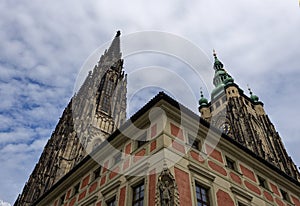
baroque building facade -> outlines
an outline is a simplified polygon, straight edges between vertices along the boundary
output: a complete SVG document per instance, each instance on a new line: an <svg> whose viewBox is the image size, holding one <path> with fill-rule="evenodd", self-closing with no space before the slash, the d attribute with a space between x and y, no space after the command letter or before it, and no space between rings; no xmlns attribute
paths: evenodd
<svg viewBox="0 0 300 206"><path fill-rule="evenodd" d="M40 159L24 188L15 205L34 205L69 206L80 205L84 206L141 205L157 206L190 205L243 206L300 205L300 185L299 172L292 160L288 155L278 134L263 108L263 103L251 92L248 98L227 72L215 54L214 70L215 74L213 81L215 88L212 92L210 102L201 95L199 106L201 117L162 92L157 95L126 121L126 76L122 70L123 60L121 60L120 43L120 33L118 32L109 49L101 56L100 60L66 108L53 134L45 147Z"/></svg>

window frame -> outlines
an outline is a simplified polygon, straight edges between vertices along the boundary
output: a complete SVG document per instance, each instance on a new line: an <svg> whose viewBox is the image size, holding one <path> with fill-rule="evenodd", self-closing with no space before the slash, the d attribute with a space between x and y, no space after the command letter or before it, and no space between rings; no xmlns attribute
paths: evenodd
<svg viewBox="0 0 300 206"><path fill-rule="evenodd" d="M131 186L132 193L131 198L132 198L132 202L131 205L134 206L137 202L139 206L141 202L143 206L144 204L145 206L145 191L146 193L145 187L145 183L143 180L142 182L138 182L137 184ZM139 189L138 193L136 193L136 189L140 188L140 187L144 187L141 189L143 190ZM139 194L138 195L138 199L135 199L136 194ZM142 198L140 195L141 191L143 193Z"/></svg>
<svg viewBox="0 0 300 206"><path fill-rule="evenodd" d="M64 193L64 194L60 196L59 200L59 204L58 205L60 206L64 204L65 203L66 193Z"/></svg>
<svg viewBox="0 0 300 206"><path fill-rule="evenodd" d="M236 172L238 172L237 165L236 161L229 157L225 155L226 167ZM230 166L231 165L233 166Z"/></svg>
<svg viewBox="0 0 300 206"><path fill-rule="evenodd" d="M102 167L101 166L97 167L97 168L93 170L93 177L92 181L96 180L97 179L101 176L101 171Z"/></svg>
<svg viewBox="0 0 300 206"><path fill-rule="evenodd" d="M137 148L139 148L147 143L147 136L148 134L146 130L145 132L144 132L140 135L139 136L136 140L137 142Z"/></svg>
<svg viewBox="0 0 300 206"><path fill-rule="evenodd" d="M195 149L199 151L200 151L200 147L201 141L199 139L198 140L196 136L190 133L188 133L187 138L187 144L191 146L191 148Z"/></svg>
<svg viewBox="0 0 300 206"><path fill-rule="evenodd" d="M79 194L80 190L80 182L79 182L75 184L73 188L72 196L74 196L78 194Z"/></svg>
<svg viewBox="0 0 300 206"><path fill-rule="evenodd" d="M237 201L237 206L248 206L248 204L243 203L245 202Z"/></svg>
<svg viewBox="0 0 300 206"><path fill-rule="evenodd" d="M114 165L115 165L121 162L122 160L122 151L118 151L118 153L113 156L113 161L114 159L113 164Z"/></svg>
<svg viewBox="0 0 300 206"><path fill-rule="evenodd" d="M258 182L260 187L265 188L263 189L269 190L268 184L266 178L263 177L259 175L257 175Z"/></svg>
<svg viewBox="0 0 300 206"><path fill-rule="evenodd" d="M117 204L116 199L117 201L116 196L115 194L114 196L105 201L106 206L116 206ZM109 205L112 203L113 203L113 205Z"/></svg>
<svg viewBox="0 0 300 206"><path fill-rule="evenodd" d="M282 196L282 199L287 202L290 203L291 202L290 197L287 191L281 188L279 188L280 192Z"/></svg>
<svg viewBox="0 0 300 206"><path fill-rule="evenodd" d="M213 205L211 200L210 187L208 187L202 184L197 181L195 181L195 192L194 190L195 198L196 202L195 202L197 206L200 203L202 205L210 206ZM206 192L205 197L206 198L206 202L204 202L205 200L202 199L203 198L201 192L203 189ZM198 195L197 188L201 189L200 190L201 199L200 199L198 199ZM199 200L202 202L198 202L198 200Z"/></svg>

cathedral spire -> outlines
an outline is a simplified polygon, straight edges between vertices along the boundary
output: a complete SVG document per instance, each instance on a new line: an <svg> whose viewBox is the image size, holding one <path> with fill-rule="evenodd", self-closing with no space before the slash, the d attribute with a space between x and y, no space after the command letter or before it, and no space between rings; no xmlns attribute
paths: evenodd
<svg viewBox="0 0 300 206"><path fill-rule="evenodd" d="M214 70L217 70L215 71L223 69L223 65L224 66L222 63L217 57L216 51L213 49L213 55L215 60L214 65Z"/></svg>
<svg viewBox="0 0 300 206"><path fill-rule="evenodd" d="M118 30L113 41L112 42L107 52L107 54L113 57L117 57L115 58L119 59L121 58L120 45L120 38L121 32Z"/></svg>
<svg viewBox="0 0 300 206"><path fill-rule="evenodd" d="M73 97L64 111L55 129L45 147L42 154L21 194L14 205L19 206L26 206L31 205L46 192L74 167L86 156L95 149L97 145L104 141L108 136L125 122L126 118L126 104L127 80L123 70L123 60L121 59L120 44L120 31L118 31L108 50L101 56L99 61L92 71L90 71L83 84L80 88L77 94Z"/></svg>
<svg viewBox="0 0 300 206"><path fill-rule="evenodd" d="M213 50L214 62L213 69L214 67L215 73L213 80L213 83L215 87L211 94L212 99L213 99L218 96L224 91L224 87L233 83L234 83L234 79L229 75L223 67L224 67L223 63L218 59L216 54L215 50Z"/></svg>

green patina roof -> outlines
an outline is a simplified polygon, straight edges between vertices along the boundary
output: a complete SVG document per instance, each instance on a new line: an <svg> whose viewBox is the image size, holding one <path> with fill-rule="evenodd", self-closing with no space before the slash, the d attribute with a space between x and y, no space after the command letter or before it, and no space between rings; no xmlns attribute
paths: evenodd
<svg viewBox="0 0 300 206"><path fill-rule="evenodd" d="M199 105L202 106L207 106L208 105L208 101L205 97L204 99L203 93L204 92L200 91L201 95L201 97L199 101Z"/></svg>
<svg viewBox="0 0 300 206"><path fill-rule="evenodd" d="M224 89L224 86L228 85L234 82L234 80L226 71L223 67L224 67L223 63L218 59L216 54L214 50L214 60L215 58L214 66L215 74L213 79L213 83L215 86L214 90L212 91L211 96L213 99L215 96L215 95L219 94L220 91Z"/></svg>
<svg viewBox="0 0 300 206"><path fill-rule="evenodd" d="M258 102L259 101L259 97L256 95L254 95L250 88L248 88L250 95L250 99L254 102Z"/></svg>

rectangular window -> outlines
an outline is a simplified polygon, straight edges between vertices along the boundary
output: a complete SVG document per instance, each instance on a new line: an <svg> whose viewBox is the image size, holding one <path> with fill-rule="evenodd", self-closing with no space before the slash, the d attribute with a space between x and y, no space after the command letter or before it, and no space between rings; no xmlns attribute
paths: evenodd
<svg viewBox="0 0 300 206"><path fill-rule="evenodd" d="M95 170L93 172L93 180L98 179L96 178L100 177L101 167L102 166L99 167Z"/></svg>
<svg viewBox="0 0 300 206"><path fill-rule="evenodd" d="M133 188L132 206L143 206L144 204L144 183L140 184L134 187Z"/></svg>
<svg viewBox="0 0 300 206"><path fill-rule="evenodd" d="M246 204L239 202L238 201L238 206L248 206Z"/></svg>
<svg viewBox="0 0 300 206"><path fill-rule="evenodd" d="M209 200L209 190L206 188L205 188L197 183L196 184L196 194L197 202L197 206L208 206L210 205Z"/></svg>
<svg viewBox="0 0 300 206"><path fill-rule="evenodd" d="M80 183L78 183L74 186L73 190L74 188L73 195L75 195L79 193L79 191Z"/></svg>
<svg viewBox="0 0 300 206"><path fill-rule="evenodd" d="M220 102L218 100L216 103L216 107L217 109L220 105Z"/></svg>
<svg viewBox="0 0 300 206"><path fill-rule="evenodd" d="M58 205L63 205L65 198L65 194L63 194L60 198L60 204Z"/></svg>
<svg viewBox="0 0 300 206"><path fill-rule="evenodd" d="M257 175L259 183L260 186L266 189L268 189L267 183L265 179L262 177L258 175Z"/></svg>
<svg viewBox="0 0 300 206"><path fill-rule="evenodd" d="M96 201L92 201L94 202L88 203L89 204L85 206L95 206L96 205Z"/></svg>
<svg viewBox="0 0 300 206"><path fill-rule="evenodd" d="M280 188L281 195L282 193L283 200L290 202L289 196L287 192L281 189Z"/></svg>
<svg viewBox="0 0 300 206"><path fill-rule="evenodd" d="M141 136L137 138L137 146L138 148L145 144L147 141L147 132L144 132Z"/></svg>
<svg viewBox="0 0 300 206"><path fill-rule="evenodd" d="M237 171L237 169L235 161L227 157L225 157L227 165L227 167L235 171Z"/></svg>
<svg viewBox="0 0 300 206"><path fill-rule="evenodd" d="M188 144L191 145L192 148L199 150L200 141L190 134L188 134Z"/></svg>
<svg viewBox="0 0 300 206"><path fill-rule="evenodd" d="M121 151L117 153L114 157L114 164L116 164L120 162L121 161L122 153Z"/></svg>
<svg viewBox="0 0 300 206"><path fill-rule="evenodd" d="M109 206L116 206L116 199L114 196L113 198L107 201L106 200L106 205Z"/></svg>

